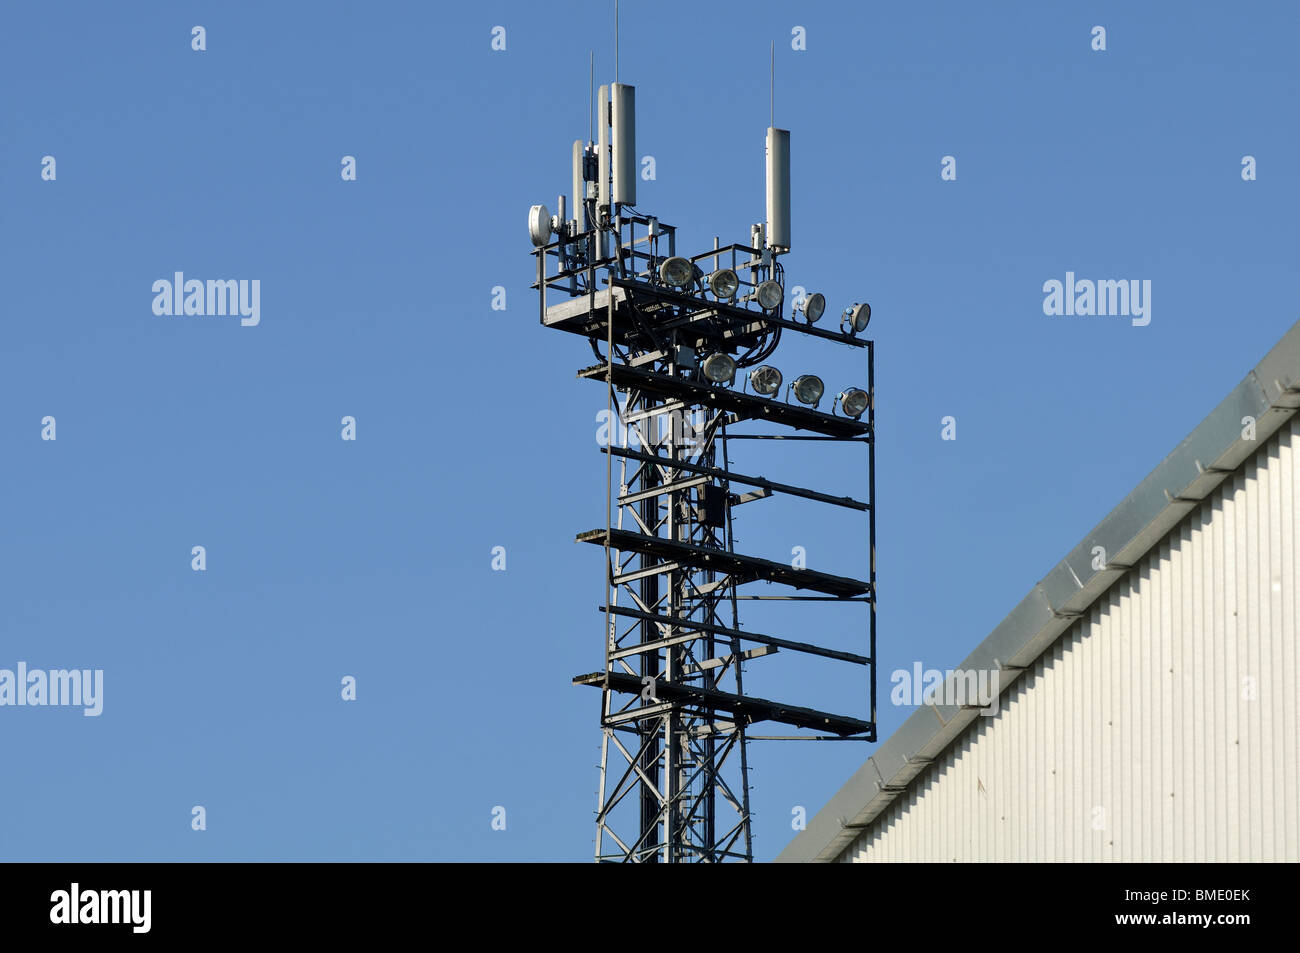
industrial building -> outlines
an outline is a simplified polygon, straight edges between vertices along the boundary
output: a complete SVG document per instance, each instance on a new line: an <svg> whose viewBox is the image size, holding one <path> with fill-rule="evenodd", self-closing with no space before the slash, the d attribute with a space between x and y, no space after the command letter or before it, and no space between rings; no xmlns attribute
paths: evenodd
<svg viewBox="0 0 1300 953"><path fill-rule="evenodd" d="M921 704L778 856L778 862L985 861L1080 862L1195 862L1300 861L1300 654L1300 417L1300 330L1298 323L1183 442L1040 581L961 665L961 671L998 671L1001 695L995 713L982 714L976 705Z"/></svg>

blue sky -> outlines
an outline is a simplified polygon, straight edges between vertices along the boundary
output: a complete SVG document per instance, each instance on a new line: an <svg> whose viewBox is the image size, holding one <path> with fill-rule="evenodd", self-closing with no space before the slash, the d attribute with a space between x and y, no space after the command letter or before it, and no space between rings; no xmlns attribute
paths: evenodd
<svg viewBox="0 0 1300 953"><path fill-rule="evenodd" d="M572 376L591 356L583 341L538 326L525 212L568 189L571 141L587 133L587 51L595 49L598 82L612 80L611 3L24 4L0 13L0 220L5 319L0 350L0 668L103 668L104 711L1 707L0 858L18 860L589 860L594 827L599 694L568 681L601 665L601 555L571 538L603 523L604 465L593 438L604 391ZM690 249L743 240L763 212L763 133L768 121L768 47L776 41L776 124L792 129L794 214L788 280L825 293L831 310L870 300L877 351L881 737L910 713L886 703L892 669L954 666L1238 381L1298 317L1291 293L1296 226L1295 10L1270 4L746 4L623 4L620 80L637 85L639 153L655 156L657 179L640 183L639 206L674 224ZM816 811L871 751L865 744L762 744L751 751L756 857L770 860L791 839L791 807ZM781 560L802 544L811 568L848 572L866 549L857 527L768 501L737 511L746 551ZM151 285L178 270L190 277L259 279L261 321L153 314ZM1044 281L1078 277L1151 280L1151 321L1043 314ZM851 492L861 473L795 448L736 468ZM797 665L760 675L794 703L845 709L855 690ZM847 349L784 342L773 361L788 375L813 369L833 388L857 371ZM357 677L357 701L340 700L342 676ZM342 156L356 156L357 181L340 179ZM207 808L207 831L191 831L192 806ZM956 157L957 180L940 181L942 156ZM339 439L343 415L356 418L357 440ZM495 545L507 547L507 571L490 569ZM1244 155L1257 158L1258 180L1242 181ZM1091 50L1093 26L1107 28L1107 50ZM194 545L206 547L207 570L191 571ZM207 50L191 50L193 25L205 26ZM957 418L957 440L939 439L946 415ZM790 49L793 26L806 28L807 50ZM57 418L57 440L41 440L43 417ZM506 288L507 310L491 310L492 287ZM489 48L495 25L506 27L506 51ZM507 808L507 830L491 829L493 807Z"/></svg>

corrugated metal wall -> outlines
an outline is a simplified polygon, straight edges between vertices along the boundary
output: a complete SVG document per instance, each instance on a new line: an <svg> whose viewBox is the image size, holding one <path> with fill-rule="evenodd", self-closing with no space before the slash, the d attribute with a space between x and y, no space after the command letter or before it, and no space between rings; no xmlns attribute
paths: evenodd
<svg viewBox="0 0 1300 953"><path fill-rule="evenodd" d="M1009 689L996 716L982 717L856 839L841 861L1300 861L1300 722L1298 718L1300 603L1300 418L1294 418L1117 584Z"/></svg>

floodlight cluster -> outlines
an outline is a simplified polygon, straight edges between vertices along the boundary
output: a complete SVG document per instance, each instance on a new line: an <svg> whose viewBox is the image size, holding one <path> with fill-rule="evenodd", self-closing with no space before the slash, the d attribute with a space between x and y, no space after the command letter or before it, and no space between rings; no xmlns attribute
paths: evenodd
<svg viewBox="0 0 1300 953"><path fill-rule="evenodd" d="M717 351L706 356L699 364L700 377L707 383L717 385L733 384L737 370L737 363L731 355ZM772 398L779 396L784 380L781 370L769 364L764 364L750 370L744 380L742 390L751 389L755 395ZM786 390L786 403L792 398L803 405L817 408L826 393L824 383L818 375L804 373L790 383ZM835 407L847 417L858 419L870 408L871 402L868 392L859 387L849 387L839 393L835 399Z"/></svg>
<svg viewBox="0 0 1300 953"><path fill-rule="evenodd" d="M869 303L855 303L844 309L841 318L841 332L853 336L865 331L870 321L871 311ZM796 302L795 309L796 313L801 313L806 323L812 325L819 321L825 313L826 305L825 296L820 293L813 293Z"/></svg>
<svg viewBox="0 0 1300 953"><path fill-rule="evenodd" d="M665 285L678 291L689 292L702 283L717 301L734 302L740 289L740 278L733 268L720 268L705 276L699 268L686 258L679 256L672 256L663 260L657 269L659 280ZM750 295L744 296L743 301L755 301L764 312L774 313L780 309L785 293L781 283L773 279L766 279L758 284ZM871 315L870 304L856 302L844 309L841 318L841 332L854 337L867 329ZM809 325L815 324L824 316L827 303L824 294L812 293L795 302L794 310Z"/></svg>
<svg viewBox="0 0 1300 953"><path fill-rule="evenodd" d="M667 287L683 292L705 291L719 301L735 302L742 286L737 272L731 268L719 268L706 275L690 260L681 256L670 256L660 262L656 271L659 281ZM722 351L716 351L703 357L698 366L699 379L711 385L733 385L739 365L734 357ZM755 395L772 398L780 396L784 379L780 370L770 364L763 364L748 371L741 389L751 388ZM825 383L815 374L802 374L786 387L786 403L792 399L806 406L817 408L826 394ZM871 398L868 392L859 387L849 387L836 395L832 411L857 420L871 408ZM742 301L755 301L763 311L774 314L779 311L784 301L785 290L779 281L770 278L760 282ZM867 329L871 315L870 304L856 302L843 310L841 317L841 333L854 337ZM801 297L794 303L794 311L810 326L821 320L826 311L827 301L822 293L813 293Z"/></svg>

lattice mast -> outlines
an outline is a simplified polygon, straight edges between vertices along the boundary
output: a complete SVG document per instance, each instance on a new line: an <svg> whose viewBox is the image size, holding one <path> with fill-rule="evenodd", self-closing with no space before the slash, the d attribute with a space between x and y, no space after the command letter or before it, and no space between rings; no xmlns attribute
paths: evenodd
<svg viewBox="0 0 1300 953"><path fill-rule="evenodd" d="M543 205L529 210L542 325L586 337L598 362L577 374L607 386L607 434L603 447L609 488L605 525L576 537L605 551L604 666L573 681L601 689L602 753L597 814L597 861L684 862L751 861L753 856L747 746L753 723L773 721L805 732L787 737L875 740L875 565L873 344L862 338L871 312L865 303L845 309L839 332L816 327L826 302L817 294L794 303L801 321L786 315L785 274L780 258L790 247L790 138L788 130L767 129L767 214L746 243L718 246L691 256L678 256L676 229L636 209L635 88L618 82L598 90L595 139L573 143L572 217L563 194L554 217ZM734 551L732 521L737 507L780 493L865 514L868 556L864 580L829 574ZM832 441L866 446L868 465L863 499L839 496L731 470L731 440L779 439ZM866 668L865 718L838 715L747 695L743 684L746 663L791 650ZM755 598L862 603L866 607L865 654L741 629L739 604ZM858 348L866 357L864 379L837 395L829 413L819 409L825 387L815 375L802 375L781 394L782 375L768 362L786 331ZM815 595L755 596L747 590L759 580ZM789 438L782 427L804 432Z"/></svg>

